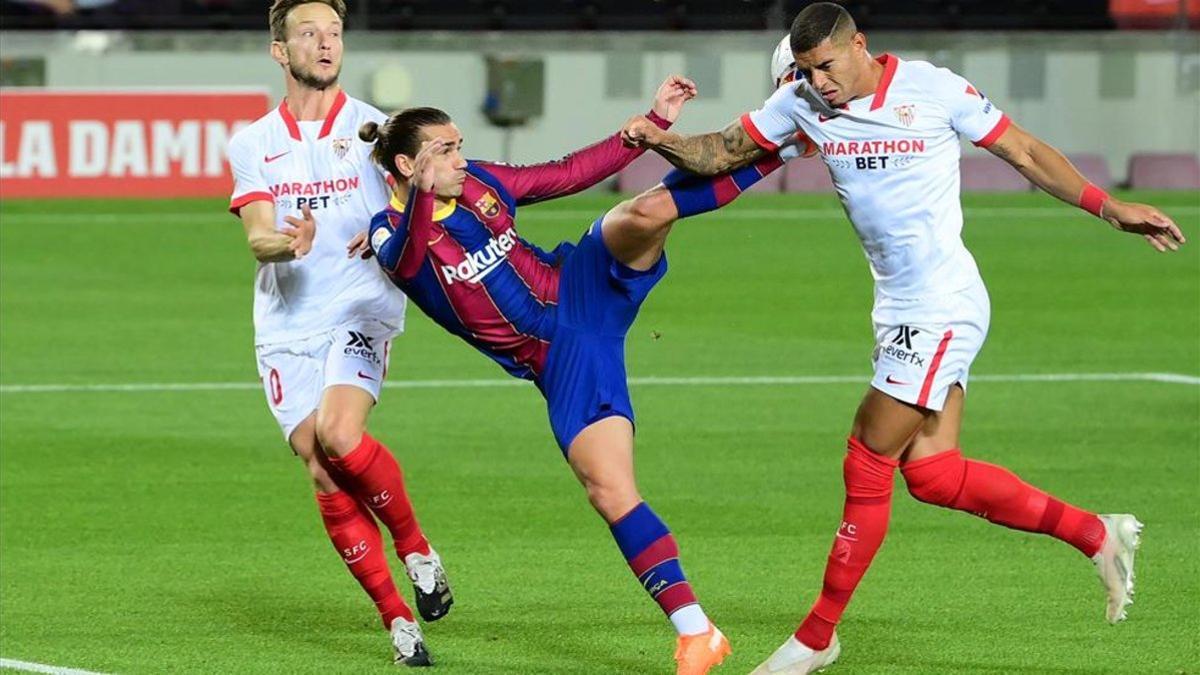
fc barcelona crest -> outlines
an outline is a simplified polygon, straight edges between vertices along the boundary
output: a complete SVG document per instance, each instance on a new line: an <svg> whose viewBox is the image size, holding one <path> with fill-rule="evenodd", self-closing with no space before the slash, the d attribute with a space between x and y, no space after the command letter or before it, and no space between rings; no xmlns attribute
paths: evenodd
<svg viewBox="0 0 1200 675"><path fill-rule="evenodd" d="M500 208L497 201L490 192L485 192L474 204L475 209L488 219L492 218L500 214Z"/></svg>
<svg viewBox="0 0 1200 675"><path fill-rule="evenodd" d="M335 155L338 160L344 159L350 148L352 142L350 138L335 138L332 142L332 148Z"/></svg>
<svg viewBox="0 0 1200 675"><path fill-rule="evenodd" d="M911 127L915 119L915 105L911 104L906 104L904 105L896 106L894 110L899 121L906 127Z"/></svg>

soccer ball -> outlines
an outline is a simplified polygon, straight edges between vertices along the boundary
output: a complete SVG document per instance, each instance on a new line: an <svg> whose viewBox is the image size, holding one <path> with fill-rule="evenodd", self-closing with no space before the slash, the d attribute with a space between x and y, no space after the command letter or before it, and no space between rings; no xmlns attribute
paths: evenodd
<svg viewBox="0 0 1200 675"><path fill-rule="evenodd" d="M790 44L790 34L785 34L776 47L771 58L771 75L777 88L796 79L796 67Z"/></svg>

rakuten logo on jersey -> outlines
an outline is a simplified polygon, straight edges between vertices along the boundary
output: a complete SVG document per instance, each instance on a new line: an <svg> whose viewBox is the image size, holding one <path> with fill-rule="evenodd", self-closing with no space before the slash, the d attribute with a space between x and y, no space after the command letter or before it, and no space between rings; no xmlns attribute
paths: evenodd
<svg viewBox="0 0 1200 675"><path fill-rule="evenodd" d="M456 265L444 265L440 268L447 285L464 281L474 283L479 283L490 273L504 262L508 252L513 249L517 241L517 236L513 230L509 229L497 236L490 239L486 246L478 251L467 253L466 258Z"/></svg>

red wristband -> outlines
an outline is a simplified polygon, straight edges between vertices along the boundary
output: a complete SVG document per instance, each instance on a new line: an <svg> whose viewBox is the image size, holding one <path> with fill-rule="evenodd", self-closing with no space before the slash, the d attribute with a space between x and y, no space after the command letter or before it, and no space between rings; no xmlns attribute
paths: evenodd
<svg viewBox="0 0 1200 675"><path fill-rule="evenodd" d="M652 122L661 129L665 130L671 127L672 123L651 110L645 116Z"/></svg>
<svg viewBox="0 0 1200 675"><path fill-rule="evenodd" d="M1087 183L1083 189L1078 204L1082 209L1100 218L1103 205L1111 198L1106 192L1093 184Z"/></svg>

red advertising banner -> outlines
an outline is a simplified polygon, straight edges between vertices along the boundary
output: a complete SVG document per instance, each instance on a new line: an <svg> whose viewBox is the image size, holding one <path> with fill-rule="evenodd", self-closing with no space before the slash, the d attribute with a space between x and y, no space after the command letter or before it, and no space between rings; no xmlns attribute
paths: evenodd
<svg viewBox="0 0 1200 675"><path fill-rule="evenodd" d="M266 92L240 91L121 90L109 91L0 88L0 198L23 197L167 197L228 196L233 185L225 153L228 141L236 131L265 114L270 107Z"/></svg>

